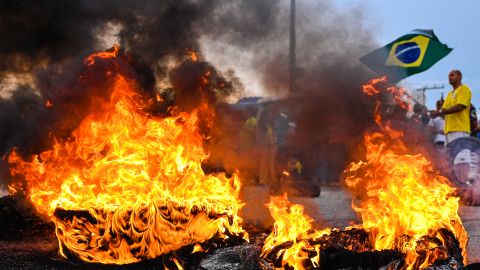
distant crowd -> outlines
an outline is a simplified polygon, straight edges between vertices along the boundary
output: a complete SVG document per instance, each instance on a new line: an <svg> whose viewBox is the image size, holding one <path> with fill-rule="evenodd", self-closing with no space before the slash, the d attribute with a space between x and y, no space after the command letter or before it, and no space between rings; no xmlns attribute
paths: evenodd
<svg viewBox="0 0 480 270"><path fill-rule="evenodd" d="M413 113L410 117L410 119L420 125L429 130L432 138L432 143L438 148L442 148L446 146L445 125L445 116L437 115L434 117L431 116L429 111L426 106L416 103L413 107ZM469 109L469 115L468 122L470 129L469 136L475 137L480 139L480 126L478 123L477 114L475 105L471 102ZM442 98L436 101L436 110L440 111L445 102L446 101Z"/></svg>

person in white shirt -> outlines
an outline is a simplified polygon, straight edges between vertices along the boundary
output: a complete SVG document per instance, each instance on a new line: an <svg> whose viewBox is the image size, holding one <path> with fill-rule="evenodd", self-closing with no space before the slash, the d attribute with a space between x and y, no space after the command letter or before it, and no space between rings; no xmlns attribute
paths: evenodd
<svg viewBox="0 0 480 270"><path fill-rule="evenodd" d="M445 145L445 139L444 129L445 123L444 116L442 116L438 115L438 116L432 119L429 123L433 130L434 136L434 140L433 140L435 147L439 148L443 148ZM445 100L441 99L436 102L436 106L437 110L441 110L442 107Z"/></svg>

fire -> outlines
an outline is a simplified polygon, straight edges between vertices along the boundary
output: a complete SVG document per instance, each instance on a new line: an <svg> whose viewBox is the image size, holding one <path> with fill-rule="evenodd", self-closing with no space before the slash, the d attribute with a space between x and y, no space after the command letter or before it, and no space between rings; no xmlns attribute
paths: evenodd
<svg viewBox="0 0 480 270"><path fill-rule="evenodd" d="M199 61L199 57L198 53L194 50L190 48L188 49L187 50L187 54L190 60L194 62L195 62Z"/></svg>
<svg viewBox="0 0 480 270"><path fill-rule="evenodd" d="M352 204L353 209L361 215L364 228L370 230L376 250L391 249L397 249L406 254L406 264L408 269L424 268L446 254L440 245L421 248L421 238L427 236L432 236L444 241L437 231L443 228L450 230L460 242L465 262L466 259L467 234L458 215L459 199L453 195L455 190L449 180L435 172L426 157L420 154L414 154L402 140L403 134L390 127L390 124L378 123L381 131L365 135L366 160L351 164L347 170L346 184L352 189L364 194L359 204ZM372 83L364 87L375 93L381 92L372 90ZM392 85L390 89L396 94L400 94ZM426 254L421 255L419 251L425 249Z"/></svg>
<svg viewBox="0 0 480 270"><path fill-rule="evenodd" d="M386 76L381 77L373 79L368 82L362 86L363 93L371 96L380 94L384 92L392 94L394 99L395 103L405 109L410 109L410 105L406 101L407 96L404 88L394 86L389 84Z"/></svg>
<svg viewBox="0 0 480 270"><path fill-rule="evenodd" d="M191 113L179 112L174 117L158 118L142 111L148 104L141 98L138 86L134 80L123 74L107 71L114 80L111 97L104 99L98 98L92 102L89 114L73 132L68 139L56 139L51 149L34 156L29 160L23 160L15 151L8 156L12 175L25 177L29 197L40 214L50 218L55 224L61 255L73 255L85 261L113 264L124 264L157 257L185 246L203 242L215 236L225 238L231 235L247 236L240 225L241 220L236 213L243 206L239 198L240 183L236 174L229 178L222 174L205 175L200 164L208 157L202 146L203 139L197 126L199 119L197 110ZM90 68L98 61L118 61L119 47L115 46L113 51L93 54L85 60L86 67ZM209 109L207 105L203 105L201 110Z"/></svg>
<svg viewBox="0 0 480 270"><path fill-rule="evenodd" d="M120 46L116 44L114 44L112 48L108 51L103 52L99 52L92 54L89 56L84 60L84 64L88 66L91 66L95 64L95 59L102 59L111 58L115 58L119 55L120 51Z"/></svg>
<svg viewBox="0 0 480 270"><path fill-rule="evenodd" d="M459 199L451 194L456 190L451 187L448 179L435 173L432 168L430 162L421 154L414 155L408 154L408 150L399 138L392 137L388 134L374 133L365 135L365 142L367 149L365 162L352 163L346 171L350 174L346 179L347 185L353 189L365 188L366 197L361 200L360 204L352 206L355 211L361 214L363 222L363 227L370 230L377 250L398 248L402 252L407 254L406 263L411 270L419 255L416 251L418 249L417 242L421 237L429 235L442 228L446 228L453 232L459 241L465 257L467 234L458 215ZM424 261L420 268L428 266L441 256L434 256ZM410 236L409 240L399 244L399 239L406 235ZM436 247L430 247L432 251L437 252Z"/></svg>
<svg viewBox="0 0 480 270"><path fill-rule="evenodd" d="M407 99L406 91L404 88L399 88L395 86L389 84L386 76L381 77L373 79L363 85L362 88L363 93L370 96L378 96L382 94L390 94L396 104L405 109L411 109L411 106ZM382 119L380 110L382 102L377 98L373 115L375 122L379 125L381 125Z"/></svg>
<svg viewBox="0 0 480 270"><path fill-rule="evenodd" d="M299 270L305 269L305 263L308 259L311 266L318 267L320 262L320 245L311 245L310 242L318 239L322 236L330 233L330 229L320 230L314 230L312 224L313 220L308 216L303 213L304 206L290 203L287 198L287 193L282 196L271 197L271 202L267 205L273 218L275 220L273 232L267 238L262 249L262 256L265 257L275 248L283 244L288 243L288 247L285 247L279 255L282 256L281 263L281 267L289 266ZM308 254L312 252L318 254L311 258Z"/></svg>
<svg viewBox="0 0 480 270"><path fill-rule="evenodd" d="M52 108L54 106L53 102L49 99L48 98L45 102L45 107L48 108Z"/></svg>
<svg viewBox="0 0 480 270"><path fill-rule="evenodd" d="M359 197L359 201L352 204L353 209L361 215L364 224L346 229L345 234L350 235L351 230L367 230L370 239L360 243L355 239L342 247L357 252L379 250L397 250L406 256L400 269L424 269L452 256L449 249L455 245L453 237L458 239L464 262L466 264L466 249L468 237L458 213L459 199L453 195L455 191L448 179L438 174L424 155L414 153L403 140L404 133L393 128L389 122L382 119L380 108L381 102L377 99L374 118L380 130L365 135L365 160L350 164L345 173L347 186ZM331 235L336 242L337 229L328 229L317 231L312 229L312 219L303 214L303 206L290 203L285 196L271 198L271 203L267 205L275 221L274 230L267 238L262 250L262 256L271 262L277 262L281 258L281 267L297 269L316 268L320 266L320 251ZM404 108L409 106L403 98L404 90L388 84L385 77L371 81L363 87L364 93L375 96L385 91L390 93L396 103ZM460 258L456 257L458 263Z"/></svg>

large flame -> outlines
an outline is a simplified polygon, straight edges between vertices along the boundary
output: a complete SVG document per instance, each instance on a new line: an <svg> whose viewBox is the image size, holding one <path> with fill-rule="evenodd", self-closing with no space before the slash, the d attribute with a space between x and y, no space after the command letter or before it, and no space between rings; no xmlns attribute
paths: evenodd
<svg viewBox="0 0 480 270"><path fill-rule="evenodd" d="M419 255L417 251L417 241L425 236L430 235L440 229L445 228L453 232L459 241L466 257L467 234L458 215L459 198L453 196L454 191L449 182L445 177L435 174L429 161L422 155L410 155L398 136L392 138L391 134L374 133L365 135L365 143L367 148L366 161L350 164L349 175L346 179L347 185L354 189L365 188L365 196L358 205L353 205L353 209L362 215L363 227L370 230L377 250L390 249L398 249L407 255L406 262L410 269L414 269L413 265ZM419 268L426 267L442 256L434 252L431 257L425 260ZM399 243L400 239L407 235L409 240ZM432 251L437 247L429 247Z"/></svg>
<svg viewBox="0 0 480 270"><path fill-rule="evenodd" d="M287 198L287 193L282 196L271 197L271 202L267 205L273 218L275 220L273 232L266 239L262 249L262 256L267 256L274 248L286 243L289 244L277 254L281 257L281 267L289 266L299 270L305 269L307 259L310 265L318 268L320 261L320 245L313 245L309 243L318 239L322 236L330 233L330 229L320 230L313 230L313 219L303 213L304 207L301 205L290 203ZM318 254L315 256L309 256L312 252Z"/></svg>
<svg viewBox="0 0 480 270"><path fill-rule="evenodd" d="M417 241L428 235L436 234L439 229L445 228L453 232L460 242L465 262L466 256L467 234L458 215L459 199L453 195L455 190L449 180L434 171L431 164L424 155L414 154L402 140L403 132L396 131L387 123L378 123L381 131L365 135L366 160L351 164L347 170L346 184L355 191L364 190L364 196L358 205L353 204L353 209L360 214L363 220L363 227L371 231L376 249L398 249L407 254L406 263L408 269L416 269L426 267L443 256L445 252L440 252L441 245L428 247L429 255L420 264L418 260L420 250ZM376 86L378 79L364 86L365 92L371 94L380 93ZM388 88L396 95L401 95L394 86ZM434 236L443 241L439 235ZM376 115L375 119L382 119Z"/></svg>
<svg viewBox="0 0 480 270"><path fill-rule="evenodd" d="M109 100L98 98L93 101L90 114L84 119L67 140L56 139L52 149L35 156L29 161L25 161L14 151L9 158L13 175L23 175L26 180L29 197L40 213L51 218L55 224L62 255L72 254L87 262L123 264L159 256L193 243L201 243L215 236L225 237L229 234L238 235L243 233L237 212L242 205L238 198L240 183L236 175L228 179L224 174L205 175L200 164L208 157L202 146L203 139L197 126L199 112L179 113L174 117L158 118L149 115L141 110L149 104L140 97L137 82L120 74L111 73L114 82ZM118 46L114 51L94 54L85 60L87 68L104 59L114 59L118 54ZM209 109L205 104L202 109Z"/></svg>
<svg viewBox="0 0 480 270"><path fill-rule="evenodd" d="M465 264L467 260L466 248L468 237L458 213L459 199L453 195L455 191L448 179L438 174L424 155L415 153L403 140L403 133L391 127L391 123L382 118L381 103L378 99L374 111L374 119L378 126L379 131L365 134L366 160L350 164L346 171L346 184L360 198L357 203L352 204L353 209L361 215L364 224L355 226L369 232L375 250L397 250L406 255L402 269L423 269L452 255L448 249L453 245L444 230L452 232L459 241ZM262 256L272 261L281 259L281 266L296 269L305 269L307 265L315 268L319 266L320 258L311 254L320 254L322 236L333 234L336 230L327 229L320 231L312 229L312 219L303 214L303 206L289 203L285 195L281 197L272 197L271 203L267 205L275 221L274 230L267 238L262 250ZM404 90L388 84L386 76L371 81L362 87L365 94L378 95L387 92L400 107L409 108L404 97ZM354 245L344 248L355 250ZM279 257L270 259L271 253ZM372 251L368 248L362 251Z"/></svg>
<svg viewBox="0 0 480 270"><path fill-rule="evenodd" d="M399 88L388 83L388 80L386 76L381 77L373 79L363 85L362 88L363 93L370 96L386 95L390 95L395 104L405 109L410 109L411 106L409 101L412 98L406 94L406 90L403 88ZM376 99L375 108L373 114L374 121L381 126L382 118L380 110L382 105L383 105L380 99Z"/></svg>

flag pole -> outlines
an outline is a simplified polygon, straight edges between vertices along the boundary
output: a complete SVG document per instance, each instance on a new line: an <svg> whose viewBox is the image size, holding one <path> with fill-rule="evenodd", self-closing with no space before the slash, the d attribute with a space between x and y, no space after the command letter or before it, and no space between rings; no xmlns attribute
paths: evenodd
<svg viewBox="0 0 480 270"><path fill-rule="evenodd" d="M289 57L290 55L289 62L289 93L292 94L295 92L296 66L296 53L295 55L296 48L295 15L295 0L291 0L290 19L290 52Z"/></svg>

